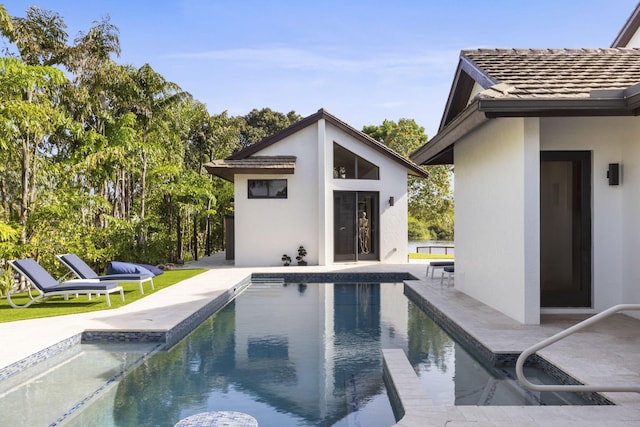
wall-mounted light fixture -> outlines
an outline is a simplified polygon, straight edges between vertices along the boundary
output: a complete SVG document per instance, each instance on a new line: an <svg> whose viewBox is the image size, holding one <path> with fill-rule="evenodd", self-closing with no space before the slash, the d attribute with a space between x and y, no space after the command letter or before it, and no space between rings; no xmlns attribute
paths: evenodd
<svg viewBox="0 0 640 427"><path fill-rule="evenodd" d="M607 174L608 182L610 186L616 186L620 184L620 164L618 163L610 163L608 166Z"/></svg>
<svg viewBox="0 0 640 427"><path fill-rule="evenodd" d="M394 203L395 201L393 196L390 196L389 199L389 204L390 206L394 206Z"/></svg>

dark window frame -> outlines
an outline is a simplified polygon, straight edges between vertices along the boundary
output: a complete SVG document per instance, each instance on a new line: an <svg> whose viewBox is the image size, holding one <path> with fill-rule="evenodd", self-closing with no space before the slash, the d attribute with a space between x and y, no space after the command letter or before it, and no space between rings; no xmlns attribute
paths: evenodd
<svg viewBox="0 0 640 427"><path fill-rule="evenodd" d="M334 141L333 146L333 179L379 180L380 180L380 167L372 162L356 154ZM340 164L336 159L342 160L349 155L351 162L341 162L344 164ZM369 177L369 175L373 172L374 177Z"/></svg>
<svg viewBox="0 0 640 427"><path fill-rule="evenodd" d="M247 191L248 199L288 199L288 179L249 179L247 183ZM264 182L267 190L267 195L256 195L252 194L252 183L256 183L259 182ZM284 182L284 190L278 191L281 186L273 185L272 184L278 182Z"/></svg>

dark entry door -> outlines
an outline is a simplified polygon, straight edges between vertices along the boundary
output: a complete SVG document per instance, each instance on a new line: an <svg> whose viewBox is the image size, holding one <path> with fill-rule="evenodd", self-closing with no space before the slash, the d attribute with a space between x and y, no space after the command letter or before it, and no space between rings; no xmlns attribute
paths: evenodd
<svg viewBox="0 0 640 427"><path fill-rule="evenodd" d="M592 307L592 285L591 262L592 257L591 226L591 153L587 151L541 151L540 174L540 262L541 307Z"/></svg>
<svg viewBox="0 0 640 427"><path fill-rule="evenodd" d="M379 260L378 238L379 234L378 224L379 207L379 196L377 192L365 192L335 191L334 196L334 261Z"/></svg>

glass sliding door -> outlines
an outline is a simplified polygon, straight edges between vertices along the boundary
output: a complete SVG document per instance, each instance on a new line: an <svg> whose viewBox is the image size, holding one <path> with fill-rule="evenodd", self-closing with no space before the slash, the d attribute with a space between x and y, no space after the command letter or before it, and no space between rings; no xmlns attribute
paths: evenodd
<svg viewBox="0 0 640 427"><path fill-rule="evenodd" d="M592 307L591 258L591 153L583 151L547 151L541 153L540 174L540 262L541 307Z"/></svg>
<svg viewBox="0 0 640 427"><path fill-rule="evenodd" d="M379 260L379 227L378 223L379 211L379 197L377 192L365 192L335 191L334 196L334 261Z"/></svg>
<svg viewBox="0 0 640 427"><path fill-rule="evenodd" d="M356 261L356 236L357 226L355 221L357 204L355 194L351 192L338 192L334 192L334 261Z"/></svg>

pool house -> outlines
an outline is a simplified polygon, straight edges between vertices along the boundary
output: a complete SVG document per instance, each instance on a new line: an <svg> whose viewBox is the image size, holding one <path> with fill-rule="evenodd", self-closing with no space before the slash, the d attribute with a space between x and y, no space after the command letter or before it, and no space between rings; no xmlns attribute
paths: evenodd
<svg viewBox="0 0 640 427"><path fill-rule="evenodd" d="M422 168L324 110L320 110L278 133L237 153L226 159L216 160L205 165L209 173L234 182L234 219L228 222L227 257L234 260L235 266L274 266L283 264L282 256L287 254L295 265L298 247L303 246L307 253L305 260L311 265L328 265L339 262L376 261L384 263L404 263L407 259L407 174L424 178L428 175Z"/></svg>

